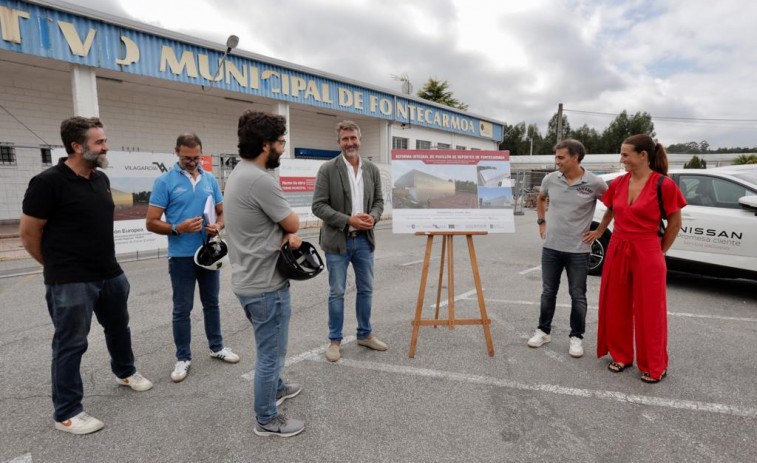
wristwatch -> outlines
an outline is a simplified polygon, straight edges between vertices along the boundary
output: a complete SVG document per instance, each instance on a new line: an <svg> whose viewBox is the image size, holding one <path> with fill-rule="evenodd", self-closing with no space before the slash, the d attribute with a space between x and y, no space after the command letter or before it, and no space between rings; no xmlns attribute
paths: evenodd
<svg viewBox="0 0 757 463"><path fill-rule="evenodd" d="M543 218L538 218L537 220L537 224L540 225L545 223L547 221Z"/></svg>
<svg viewBox="0 0 757 463"><path fill-rule="evenodd" d="M178 230L177 229L177 225L175 224L173 224L171 228L171 235L174 236L178 236L179 234Z"/></svg>

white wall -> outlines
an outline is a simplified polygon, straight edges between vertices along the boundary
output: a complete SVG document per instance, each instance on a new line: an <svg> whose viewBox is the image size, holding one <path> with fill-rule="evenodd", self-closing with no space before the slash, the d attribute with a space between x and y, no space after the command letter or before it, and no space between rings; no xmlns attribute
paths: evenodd
<svg viewBox="0 0 757 463"><path fill-rule="evenodd" d="M109 79L97 78L100 117L105 125L109 149L123 151L158 152L171 153L178 134L189 131L196 132L203 142L203 153L212 155L237 153L237 123L239 115L246 109L272 111L267 103L252 104L224 99L224 92L217 90L199 93L196 87L185 84L168 84L147 78L133 78L140 82L121 82ZM23 196L30 178L50 166L42 164L39 147L45 143L60 147L59 123L74 114L70 71L44 68L44 59L34 66L0 60L0 75L3 79L0 89L0 103L43 139L44 143L4 111L0 111L0 141L29 146L16 148L17 166L0 166L0 221L15 220L20 217ZM378 119L362 118L346 113L334 117L317 114L314 109L292 105L290 109L290 140L286 151L291 157L296 147L332 150L339 150L334 126L342 119L352 119L361 127L362 137L361 155L379 163L389 163L389 153L381 151L381 127L388 122ZM391 135L410 138L408 148L415 149L415 139L430 140L434 146L438 142L482 149L496 149L496 144L486 140L416 127L403 131L397 123L392 125L386 151L391 148Z"/></svg>
<svg viewBox="0 0 757 463"><path fill-rule="evenodd" d="M408 149L416 149L416 140L423 140L431 142L432 149L436 149L437 143L445 143L450 145L450 149L456 149L456 146L465 146L466 150L473 148L484 150L498 150L498 143L493 141L469 136L425 128L411 125L410 128L403 128L400 124L394 123L391 127L391 137L397 137L408 138Z"/></svg>
<svg viewBox="0 0 757 463"><path fill-rule="evenodd" d="M49 166L42 164L39 146L44 144L61 145L59 131L60 122L74 112L69 72L41 69L0 60L0 75L2 79L0 86L0 104L43 139L44 142L4 111L0 111L0 142L8 142L18 145L26 145L30 148L16 148L16 166L0 166L0 221L18 219L21 214L21 203L30 178Z"/></svg>
<svg viewBox="0 0 757 463"><path fill-rule="evenodd" d="M353 114L346 113L335 117L318 114L310 109L298 109L291 107L290 112L291 141L293 154L295 148L304 148L330 150L339 150L335 128L338 122L345 120L352 120L360 126L362 139L360 152L362 156L371 158L375 162L386 162L380 161L379 142L380 125L386 123L378 120L355 118Z"/></svg>

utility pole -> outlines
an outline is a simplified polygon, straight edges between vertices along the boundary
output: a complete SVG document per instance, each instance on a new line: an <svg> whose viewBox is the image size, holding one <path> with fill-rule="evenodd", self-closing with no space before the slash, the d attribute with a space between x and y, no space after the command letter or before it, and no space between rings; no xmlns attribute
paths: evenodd
<svg viewBox="0 0 757 463"><path fill-rule="evenodd" d="M557 117L557 125L556 142L558 143L562 140L563 124L563 104L559 102Z"/></svg>

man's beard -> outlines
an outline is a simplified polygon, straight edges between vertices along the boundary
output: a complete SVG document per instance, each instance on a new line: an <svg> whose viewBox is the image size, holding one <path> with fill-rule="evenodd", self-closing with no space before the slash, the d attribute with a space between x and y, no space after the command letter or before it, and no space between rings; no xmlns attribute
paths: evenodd
<svg viewBox="0 0 757 463"><path fill-rule="evenodd" d="M354 149L350 152L343 150L343 152L344 156L348 158L352 158L356 157L359 153L360 152L356 149Z"/></svg>
<svg viewBox="0 0 757 463"><path fill-rule="evenodd" d="M83 158L88 161L94 163L96 167L103 169L107 168L109 163L105 156L106 152L104 151L98 154L92 152L85 148L85 150L83 154Z"/></svg>
<svg viewBox="0 0 757 463"><path fill-rule="evenodd" d="M269 155L265 165L266 169L271 170L278 168L280 166L280 162L281 154L278 154L274 156L276 157Z"/></svg>

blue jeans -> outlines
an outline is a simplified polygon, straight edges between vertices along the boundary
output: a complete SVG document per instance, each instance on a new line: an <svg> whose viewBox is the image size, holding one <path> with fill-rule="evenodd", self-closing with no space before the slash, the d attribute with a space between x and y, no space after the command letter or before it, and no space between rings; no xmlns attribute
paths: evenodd
<svg viewBox="0 0 757 463"><path fill-rule="evenodd" d="M93 311L104 331L107 348L111 357L111 370L119 378L127 378L136 372L131 342L127 304L130 286L125 274L110 279L90 282L46 285L46 299L50 316L55 330L52 343L52 361L51 366L52 388L52 398L55 409L54 416L55 421L61 422L73 417L82 411L83 386L80 371L81 358L88 347L87 337L90 330Z"/></svg>
<svg viewBox="0 0 757 463"><path fill-rule="evenodd" d="M562 272L564 268L568 276L569 292L571 299L570 336L583 339L587 307L586 286L589 258L589 253L572 253L543 248L542 255L542 275L543 291L541 297L540 319L538 328L548 335L551 331L551 324L555 310L557 293L559 289Z"/></svg>
<svg viewBox="0 0 757 463"><path fill-rule="evenodd" d="M357 288L356 303L356 313L358 325L357 334L357 339L364 339L370 337L372 331L370 322L374 276L373 272L374 254L366 237L362 234L355 237L347 237L347 250L346 254L325 253L330 287L328 303L329 317L328 323L330 340L340 342L343 337L342 332L344 317L344 298L346 287L348 264L352 263Z"/></svg>
<svg viewBox="0 0 757 463"><path fill-rule="evenodd" d="M291 301L288 281L284 286L275 291L252 296L237 296L244 309L246 315L252 324L255 338L257 354L254 381L254 407L258 422L265 424L278 416L278 409L276 403L276 394L284 391L284 383L281 377L281 372L284 366L287 349L289 323L291 316Z"/></svg>
<svg viewBox="0 0 757 463"><path fill-rule="evenodd" d="M221 329L219 301L220 277L219 272L206 269L195 265L193 257L169 257L168 261L173 293L173 313L172 317L174 342L176 346L176 357L178 361L191 361L191 323L190 314L193 307L196 281L198 283L201 301L203 308L205 333L208 340L210 350L215 353L223 348Z"/></svg>

